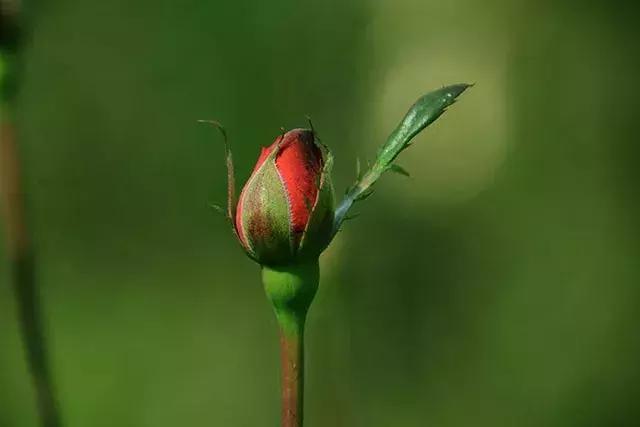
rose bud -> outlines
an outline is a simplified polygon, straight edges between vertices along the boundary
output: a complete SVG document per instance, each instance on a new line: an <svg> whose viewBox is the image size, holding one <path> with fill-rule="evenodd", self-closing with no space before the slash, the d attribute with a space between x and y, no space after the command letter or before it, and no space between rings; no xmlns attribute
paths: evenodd
<svg viewBox="0 0 640 427"><path fill-rule="evenodd" d="M261 264L275 266L293 264L302 261L316 259L329 243L332 236L334 213L334 196L330 176L331 156L327 148L317 143L312 130L294 129L278 137L271 146L263 149L254 168L239 197L235 217L235 228L237 236L249 256Z"/></svg>

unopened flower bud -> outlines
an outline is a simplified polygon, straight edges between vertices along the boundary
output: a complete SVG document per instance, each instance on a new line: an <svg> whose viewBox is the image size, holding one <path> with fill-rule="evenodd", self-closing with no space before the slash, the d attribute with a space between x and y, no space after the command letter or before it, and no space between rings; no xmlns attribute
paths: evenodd
<svg viewBox="0 0 640 427"><path fill-rule="evenodd" d="M334 220L334 199L332 183L329 174L330 154L325 147L317 143L312 130L296 129L279 136L271 146L263 149L255 166L239 197L235 220L236 233L242 245L250 256L262 265L286 265L309 259L317 258L331 240Z"/></svg>

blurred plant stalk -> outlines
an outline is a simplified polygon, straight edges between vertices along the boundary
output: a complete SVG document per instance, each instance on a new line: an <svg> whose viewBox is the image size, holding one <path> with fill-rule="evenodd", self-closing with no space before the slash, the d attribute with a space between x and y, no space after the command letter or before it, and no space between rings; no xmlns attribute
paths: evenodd
<svg viewBox="0 0 640 427"><path fill-rule="evenodd" d="M27 362L34 384L41 425L45 427L57 427L61 425L49 369L44 333L44 325L35 274L34 255L26 217L25 200L21 177L21 168L15 119L15 94L18 86L19 50L21 45L20 2L16 0L0 0L0 191L3 219L5 224L7 248L10 260L13 287L17 303L19 320Z"/></svg>

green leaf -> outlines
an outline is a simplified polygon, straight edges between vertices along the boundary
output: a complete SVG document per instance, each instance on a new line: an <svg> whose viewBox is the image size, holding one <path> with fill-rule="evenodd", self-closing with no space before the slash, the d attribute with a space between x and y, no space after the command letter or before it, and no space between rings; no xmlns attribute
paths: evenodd
<svg viewBox="0 0 640 427"><path fill-rule="evenodd" d="M376 164L380 165L385 164L390 164L398 155L402 151L408 147L410 142L417 134L443 114L449 106L453 104L456 98L466 90L471 85L465 84L456 84L428 93L417 100L378 152Z"/></svg>
<svg viewBox="0 0 640 427"><path fill-rule="evenodd" d="M360 176L356 177L356 182L350 187L336 210L334 222L334 235L339 230L342 223L345 219L349 210L356 201L363 200L371 194L371 188L384 172L389 170L408 176L407 172L399 166L393 163L399 154L409 146L412 139L420 132L442 115L471 84L455 84L431 92L419 98L409 110L405 116L378 151L375 162Z"/></svg>

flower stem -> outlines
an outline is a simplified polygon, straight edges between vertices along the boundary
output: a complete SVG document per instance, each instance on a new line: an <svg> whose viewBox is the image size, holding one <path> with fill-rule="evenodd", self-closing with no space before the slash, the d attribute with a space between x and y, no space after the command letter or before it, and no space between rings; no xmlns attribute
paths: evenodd
<svg viewBox="0 0 640 427"><path fill-rule="evenodd" d="M318 288L319 276L318 259L309 262L281 267L272 267L262 266L262 277L266 292L273 305L280 330L282 407L281 412L282 427L303 427L304 387L304 330L306 314Z"/></svg>
<svg viewBox="0 0 640 427"><path fill-rule="evenodd" d="M282 427L302 427L303 423L304 381L304 321L296 331L287 333L282 330L280 332L281 364L281 374L282 406L281 413Z"/></svg>

